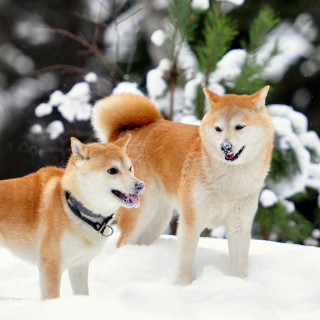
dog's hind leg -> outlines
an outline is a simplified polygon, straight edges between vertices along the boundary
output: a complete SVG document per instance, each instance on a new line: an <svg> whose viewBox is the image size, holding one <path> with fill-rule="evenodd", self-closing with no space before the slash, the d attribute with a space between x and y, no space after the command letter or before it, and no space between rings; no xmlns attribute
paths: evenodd
<svg viewBox="0 0 320 320"><path fill-rule="evenodd" d="M150 201L145 201L139 208L133 209L120 208L117 213L119 217L118 225L121 231L121 233L117 243L117 247L121 247L122 245L129 244L138 244L138 240L141 234L146 227L150 222L153 216L156 209L155 205L153 204L150 198L146 198Z"/></svg>
<svg viewBox="0 0 320 320"><path fill-rule="evenodd" d="M137 243L141 245L144 244L148 245L160 237L160 236L168 225L172 217L173 208L166 200L162 201L160 200L158 204L157 209L153 212L153 216L148 224L141 233L137 241Z"/></svg>
<svg viewBox="0 0 320 320"><path fill-rule="evenodd" d="M195 218L195 212L189 207L183 209L182 213L179 218L178 235L178 272L176 284L186 286L184 285L189 285L192 281L192 273L195 254L197 246L201 231L203 230L203 226L199 225L198 221Z"/></svg>
<svg viewBox="0 0 320 320"><path fill-rule="evenodd" d="M89 263L88 263L81 265L70 268L68 270L69 277L73 292L76 295L89 295L88 284L88 273Z"/></svg>

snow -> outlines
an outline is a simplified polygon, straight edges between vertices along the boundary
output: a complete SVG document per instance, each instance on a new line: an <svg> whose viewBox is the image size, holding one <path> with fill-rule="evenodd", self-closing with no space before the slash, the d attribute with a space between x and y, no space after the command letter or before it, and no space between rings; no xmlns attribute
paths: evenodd
<svg viewBox="0 0 320 320"><path fill-rule="evenodd" d="M58 138L60 134L64 132L64 126L62 122L63 121L58 120L54 120L56 121L51 122L47 127L45 131L50 135L50 139L53 140L57 139Z"/></svg>
<svg viewBox="0 0 320 320"><path fill-rule="evenodd" d="M48 104L52 106L57 106L63 103L65 100L63 92L62 92L59 90L55 90L50 96Z"/></svg>
<svg viewBox="0 0 320 320"><path fill-rule="evenodd" d="M67 94L65 94L58 90L54 91L50 96L48 103L43 103L36 107L35 112L36 116L41 117L48 115L52 113L53 107L57 107L58 110L65 119L72 123L76 120L79 121L88 121L91 117L91 110L92 106L90 103L90 86L88 82L80 82L75 84Z"/></svg>
<svg viewBox="0 0 320 320"><path fill-rule="evenodd" d="M313 230L311 235L313 236L311 237L318 238L316 239L320 238L320 230L319 229L315 229Z"/></svg>
<svg viewBox="0 0 320 320"><path fill-rule="evenodd" d="M19 49L12 44L10 43L3 43L0 47L0 61L4 62L6 64L10 67L21 76L24 76L29 74L34 70L35 64L31 57L30 57L26 55Z"/></svg>
<svg viewBox="0 0 320 320"><path fill-rule="evenodd" d="M184 71L184 75L187 80L191 79L194 75L195 74L198 67L198 60L195 54L191 49L187 42L183 41L179 52L177 64L178 68L179 68ZM175 48L176 51L179 48Z"/></svg>
<svg viewBox="0 0 320 320"><path fill-rule="evenodd" d="M123 61L127 59L130 54L135 42L136 33L144 18L147 12L146 8L141 4L134 5L116 18L116 23L114 20L105 31L103 36L105 45L108 49L107 50L107 58L110 62L118 60L119 61Z"/></svg>
<svg viewBox="0 0 320 320"><path fill-rule="evenodd" d="M208 0L193 0L191 3L191 5L192 9L201 10L205 10L209 9L210 5L210 1Z"/></svg>
<svg viewBox="0 0 320 320"><path fill-rule="evenodd" d="M241 6L245 1L246 0L215 0L218 1L224 2L224 1L228 2L237 6Z"/></svg>
<svg viewBox="0 0 320 320"><path fill-rule="evenodd" d="M50 32L48 24L45 24L41 16L37 14L33 13L25 13L22 19L20 19L15 23L14 30L15 36L27 42L32 45L41 45L46 43L52 40L54 35Z"/></svg>
<svg viewBox="0 0 320 320"><path fill-rule="evenodd" d="M171 236L163 236L150 246L138 246L128 245L116 250L115 245L118 233L109 239L103 253L90 263L89 279L90 297L72 296L67 274L63 273L61 298L40 303L38 276L37 268L26 263L12 255L5 249L0 249L1 270L0 277L0 301L1 319L12 320L22 319L26 320L43 319L58 320L107 318L115 320L131 319L202 320L212 319L227 320L271 320L314 320L320 318L320 305L319 248L252 240L249 257L248 276L244 279L229 276L229 261L227 239L201 238L197 250L194 271L194 282L185 288L174 285L176 269L177 249L177 239Z"/></svg>
<svg viewBox="0 0 320 320"><path fill-rule="evenodd" d="M98 77L97 77L96 73L92 72L89 72L89 73L85 75L84 80L89 83L94 83L98 81Z"/></svg>
<svg viewBox="0 0 320 320"><path fill-rule="evenodd" d="M261 192L260 196L259 201L260 202L262 206L266 208L271 207L276 203L278 202L278 198L276 194L271 190L267 189L265 189Z"/></svg>
<svg viewBox="0 0 320 320"><path fill-rule="evenodd" d="M164 73L161 69L157 68L153 69L152 69L147 73L146 78L146 87L148 94L151 99L154 99L159 97L163 95L163 94L167 88L167 84L165 80L163 79Z"/></svg>
<svg viewBox="0 0 320 320"><path fill-rule="evenodd" d="M166 71L170 71L170 70L172 67L172 60L171 60L167 58L162 58L164 59L161 59L159 63L158 68L164 71L164 72Z"/></svg>
<svg viewBox="0 0 320 320"><path fill-rule="evenodd" d="M38 135L36 134L41 134L43 130L42 131L42 126L39 124L35 124L30 128L30 132L33 134Z"/></svg>
<svg viewBox="0 0 320 320"><path fill-rule="evenodd" d="M304 36L310 41L315 41L318 34L318 27L316 23L314 21L312 17L309 13L304 12L299 15L295 20L293 24L294 27L299 30L300 33Z"/></svg>
<svg viewBox="0 0 320 320"><path fill-rule="evenodd" d="M295 133L300 134L307 132L308 120L306 116L303 113L295 111L291 106L284 105L278 104L274 104L272 105L268 105L268 113L273 117L277 116L284 117L288 118L291 121L293 129Z"/></svg>
<svg viewBox="0 0 320 320"><path fill-rule="evenodd" d="M295 111L292 107L284 105L278 105L274 104L267 107L268 112L271 116L275 131L278 137L281 150L285 150L292 149L296 155L300 171L288 179L283 179L277 182L267 177L267 184L277 195L282 200L300 192L304 192L306 187L312 188L320 191L320 165L318 164L311 163L311 157L308 150L314 150L319 159L320 152L320 141L318 135L313 131L308 132L308 119L302 113ZM291 211L293 204L289 204L287 212Z"/></svg>
<svg viewBox="0 0 320 320"><path fill-rule="evenodd" d="M305 244L303 245L314 246L319 246L319 241L311 237L306 238L303 242Z"/></svg>
<svg viewBox="0 0 320 320"><path fill-rule="evenodd" d="M153 32L150 38L153 44L157 46L157 47L161 47L162 46L164 42L166 37L165 32L161 29L160 29Z"/></svg>
<svg viewBox="0 0 320 320"><path fill-rule="evenodd" d="M220 82L223 80L233 80L241 74L243 65L247 56L246 50L241 49L234 49L227 52L217 64L215 71L210 74L210 81L215 82Z"/></svg>
<svg viewBox="0 0 320 320"><path fill-rule="evenodd" d="M315 131L309 131L299 135L301 141L304 146L310 150L313 150L316 154L319 159L320 159L320 141L319 137Z"/></svg>
<svg viewBox="0 0 320 320"><path fill-rule="evenodd" d="M86 0L85 3L87 7L89 16L92 19L96 21L105 21L110 18L111 14L111 10L113 9L113 1L111 0Z"/></svg>
<svg viewBox="0 0 320 320"><path fill-rule="evenodd" d="M165 80L164 79L165 73L169 71L171 69L172 65L172 61L167 58L163 58L165 59L161 59L157 67L153 69L149 70L149 71L146 76L146 87L148 94L149 97L154 100L162 96L165 92L167 88L167 84Z"/></svg>
<svg viewBox="0 0 320 320"><path fill-rule="evenodd" d="M210 236L216 238L221 238L221 239L226 237L226 231L225 226L222 225L222 226L216 228L211 231Z"/></svg>
<svg viewBox="0 0 320 320"><path fill-rule="evenodd" d="M296 63L301 58L308 58L314 52L314 47L310 41L302 34L289 22L282 22L272 32L258 54L258 59L263 62L273 49L276 42L278 41L279 45L280 53L272 59L270 63L265 70L265 79L277 82L281 80L290 66Z"/></svg>
<svg viewBox="0 0 320 320"><path fill-rule="evenodd" d="M290 201L285 199L281 199L280 202L281 204L284 208L287 213L290 214L294 212L296 208L295 209L295 205L293 201Z"/></svg>
<svg viewBox="0 0 320 320"><path fill-rule="evenodd" d="M194 125L196 125L200 126L201 122L201 120L197 118L195 117L197 116L191 115L187 115L183 116L180 120L180 123Z"/></svg>
<svg viewBox="0 0 320 320"><path fill-rule="evenodd" d="M122 82L120 82L113 90L112 94L117 95L115 94L130 93L139 95L143 95L143 92L138 89L138 83L134 82L133 83L124 81Z"/></svg>
<svg viewBox="0 0 320 320"><path fill-rule="evenodd" d="M53 107L50 105L46 103L42 103L36 107L35 110L35 115L38 117L43 117L52 113Z"/></svg>
<svg viewBox="0 0 320 320"><path fill-rule="evenodd" d="M194 105L197 96L198 90L198 88L203 85L202 84L204 80L204 78L203 74L199 72L196 76L196 77L190 80L185 84L184 91L184 103L185 107L191 110L195 108L195 103Z"/></svg>

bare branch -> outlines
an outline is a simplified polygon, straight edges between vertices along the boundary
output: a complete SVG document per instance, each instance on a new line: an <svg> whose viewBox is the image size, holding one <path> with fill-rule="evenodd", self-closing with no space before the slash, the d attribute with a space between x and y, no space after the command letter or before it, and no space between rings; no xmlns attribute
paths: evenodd
<svg viewBox="0 0 320 320"><path fill-rule="evenodd" d="M119 21L117 21L117 23L118 25L123 22L132 17L136 14L142 10L147 9L144 7L142 7L136 10L136 11L126 17Z"/></svg>
<svg viewBox="0 0 320 320"><path fill-rule="evenodd" d="M106 59L104 55L101 53L97 47L97 46L90 44L89 42L82 38L68 31L63 29L53 28L49 28L48 30L53 33L61 34L66 36L81 44L87 48L91 51L98 56L105 65L109 66L109 64Z"/></svg>
<svg viewBox="0 0 320 320"><path fill-rule="evenodd" d="M59 64L51 66L50 66L35 70L35 72L37 75L41 74L45 72L56 70L62 70L63 73L80 73L85 74L89 73L89 70L88 70L78 67L70 65L64 65Z"/></svg>
<svg viewBox="0 0 320 320"><path fill-rule="evenodd" d="M105 28L109 27L109 25L103 22L99 21L95 21L91 19L91 18L84 15L76 11L73 14L80 19L96 24L101 27L104 28Z"/></svg>

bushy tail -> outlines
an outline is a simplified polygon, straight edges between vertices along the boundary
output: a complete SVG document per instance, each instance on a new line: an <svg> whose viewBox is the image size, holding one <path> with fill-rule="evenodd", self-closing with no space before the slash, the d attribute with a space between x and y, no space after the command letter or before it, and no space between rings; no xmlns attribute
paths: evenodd
<svg viewBox="0 0 320 320"><path fill-rule="evenodd" d="M131 94L122 94L118 95L113 95L98 101L94 106L92 118L92 125L98 139L102 142L111 142L117 139L121 132L144 126L152 123L162 118L161 114L152 102L147 97Z"/></svg>

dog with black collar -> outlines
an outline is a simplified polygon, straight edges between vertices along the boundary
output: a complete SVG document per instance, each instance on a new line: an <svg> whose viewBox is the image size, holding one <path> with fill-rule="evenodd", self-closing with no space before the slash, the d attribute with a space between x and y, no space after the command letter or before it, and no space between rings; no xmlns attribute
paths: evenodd
<svg viewBox="0 0 320 320"><path fill-rule="evenodd" d="M60 296L60 284L62 272L67 269L74 294L88 295L88 274L89 262L102 251L107 237L114 232L110 225L114 218L114 213L122 206L130 208L139 206L139 195L144 191L144 183L135 178L131 161L125 151L131 135L127 136L112 143L99 143L83 144L75 138L71 138L71 144L72 154L65 169L54 167L47 167L25 177L0 181L0 244L6 247L18 256L38 266L40 274L41 299L56 298Z"/></svg>

